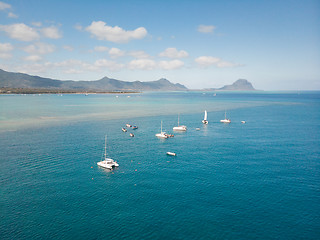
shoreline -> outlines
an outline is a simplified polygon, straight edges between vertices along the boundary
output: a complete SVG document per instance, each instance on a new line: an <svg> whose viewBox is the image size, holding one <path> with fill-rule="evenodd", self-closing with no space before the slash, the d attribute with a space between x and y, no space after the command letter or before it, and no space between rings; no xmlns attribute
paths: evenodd
<svg viewBox="0 0 320 240"><path fill-rule="evenodd" d="M0 94L48 94L82 94L86 95L93 94L124 94L141 93L141 91L130 91L122 90L124 91L119 90L111 91L83 91L66 90L48 89L40 89L34 88L36 89L20 88L0 88Z"/></svg>

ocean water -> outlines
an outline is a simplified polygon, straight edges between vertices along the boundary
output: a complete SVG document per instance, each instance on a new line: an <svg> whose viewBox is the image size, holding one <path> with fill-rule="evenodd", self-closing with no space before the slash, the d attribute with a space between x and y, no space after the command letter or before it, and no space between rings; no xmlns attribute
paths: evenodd
<svg viewBox="0 0 320 240"><path fill-rule="evenodd" d="M267 92L245 93L219 93L215 96L208 92L171 92L167 93L146 93L126 95L101 94L93 95L0 95L0 239L319 239L320 233L320 92ZM96 163L102 159L105 135L108 135L107 154L121 165L112 172L98 167ZM174 138L163 140L154 137L160 130L160 122L168 133L174 133ZM135 134L134 139L120 130L127 123L139 126L138 130L127 130ZM180 114L180 123L188 127L187 132L173 132L171 128L177 125L178 114ZM223 124L218 121L224 118L225 110L232 123ZM204 110L208 111L208 125L202 125ZM176 152L176 157L166 155L167 151Z"/></svg>

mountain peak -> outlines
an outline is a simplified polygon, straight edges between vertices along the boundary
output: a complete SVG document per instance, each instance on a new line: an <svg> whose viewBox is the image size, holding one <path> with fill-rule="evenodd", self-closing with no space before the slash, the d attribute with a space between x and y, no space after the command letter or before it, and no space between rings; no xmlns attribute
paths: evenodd
<svg viewBox="0 0 320 240"><path fill-rule="evenodd" d="M244 79L238 79L238 80L234 82L234 83L230 85L226 85L223 87L218 89L218 90L222 90L237 91L251 91L256 90L248 80Z"/></svg>

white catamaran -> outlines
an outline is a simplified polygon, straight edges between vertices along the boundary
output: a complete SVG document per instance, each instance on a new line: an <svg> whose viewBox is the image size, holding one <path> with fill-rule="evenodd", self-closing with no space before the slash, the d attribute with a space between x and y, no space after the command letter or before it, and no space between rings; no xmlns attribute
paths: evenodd
<svg viewBox="0 0 320 240"><path fill-rule="evenodd" d="M107 158L106 148L107 136L105 136L105 141L104 156L104 160L97 163L98 166L111 170L114 168L112 167L117 167L120 165L117 162L110 158Z"/></svg>
<svg viewBox="0 0 320 240"><path fill-rule="evenodd" d="M225 113L225 119L219 121L222 123L229 123L232 121L229 119L227 119L226 114L226 110Z"/></svg>
<svg viewBox="0 0 320 240"><path fill-rule="evenodd" d="M208 124L207 117L207 112L205 109L204 118L202 121L203 124Z"/></svg>
<svg viewBox="0 0 320 240"><path fill-rule="evenodd" d="M176 131L186 131L187 129L188 128L184 125L181 125L180 127L179 122L179 114L178 116L178 126L177 127L173 127L173 130Z"/></svg>
<svg viewBox="0 0 320 240"><path fill-rule="evenodd" d="M161 133L156 134L155 136L159 138L168 138L168 136L165 131L164 133L162 130L162 120L161 122Z"/></svg>

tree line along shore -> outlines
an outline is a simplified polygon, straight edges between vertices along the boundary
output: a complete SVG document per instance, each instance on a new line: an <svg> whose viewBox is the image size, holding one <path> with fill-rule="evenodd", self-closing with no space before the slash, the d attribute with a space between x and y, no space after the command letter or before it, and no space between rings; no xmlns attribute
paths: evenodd
<svg viewBox="0 0 320 240"><path fill-rule="evenodd" d="M48 89L28 88L0 88L0 94L95 94L112 93L121 94L136 93L140 93L137 91L90 91L84 91L82 90L78 91L74 90Z"/></svg>

